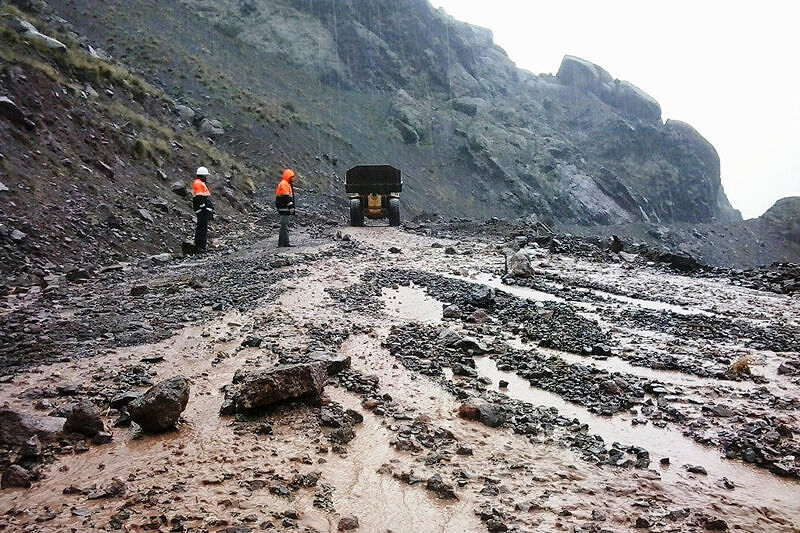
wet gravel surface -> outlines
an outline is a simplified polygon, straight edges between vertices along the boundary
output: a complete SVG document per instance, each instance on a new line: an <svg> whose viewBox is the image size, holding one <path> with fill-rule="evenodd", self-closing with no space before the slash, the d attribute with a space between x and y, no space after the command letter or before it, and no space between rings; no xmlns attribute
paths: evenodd
<svg viewBox="0 0 800 533"><path fill-rule="evenodd" d="M513 281L567 301L524 298L469 278L480 273L503 274L502 251L514 243L487 243L485 238L449 243L402 233L321 228L307 230L299 247L282 253L263 243L224 249L196 259L160 258L112 270L84 282L51 283L46 293L6 299L1 359L5 383L1 398L15 413L66 418L75 415L74 403L88 399L97 409L103 435L42 439L42 450L0 445L0 466L8 478L26 471L33 488L0 490L0 529L37 531L118 529L216 531L332 531L357 524L365 531L539 531L708 530L797 531L800 518L792 498L800 472L797 332L790 321L771 320L757 293L726 293L715 310L701 304L704 280L667 274L659 267L608 260L605 251L578 254L528 247L535 262L532 277ZM313 360L321 352L347 357L350 366L329 375L320 402L284 404L264 411L217 417L225 389L243 373ZM127 403L177 371L187 376L193 393L176 431L158 436L142 435L127 415ZM597 290L674 305L704 307L709 314L680 314L619 301ZM750 374L726 375L735 351L769 359L769 369L751 365ZM701 459L684 465L680 448L666 455L653 436L670 440L666 448L701 444ZM641 292L654 276L684 289ZM764 299L785 317L794 309L791 301ZM592 276L601 267L605 282Z"/></svg>

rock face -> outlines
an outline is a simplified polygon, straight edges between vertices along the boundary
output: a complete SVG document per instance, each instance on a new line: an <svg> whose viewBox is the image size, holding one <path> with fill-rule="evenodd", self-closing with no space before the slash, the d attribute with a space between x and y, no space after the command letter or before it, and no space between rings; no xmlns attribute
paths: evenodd
<svg viewBox="0 0 800 533"><path fill-rule="evenodd" d="M132 420L138 424L146 433L156 433L173 429L177 423L188 402L190 390L189 380L181 376L175 376L153 386L142 396L129 403L128 410Z"/></svg>
<svg viewBox="0 0 800 533"><path fill-rule="evenodd" d="M585 224L701 222L737 219L720 183L718 156L701 136L673 121L662 125L660 104L630 81L617 80L602 67L573 56L565 56L556 75L535 75L517 68L486 29L459 22L424 0L356 2L325 3L284 0L262 3L209 0L185 0L178 9L153 12L132 31L140 41L184 16L182 10L207 19L210 27L225 29L208 34L221 51L244 40L252 52L248 57L225 57L222 74L248 71L261 82L223 87L213 82L216 100L231 101L243 90L252 96L252 116L231 117L223 106L201 112L233 124L265 114L259 101L285 101L286 116L267 121L277 126L273 149L294 152L302 145L311 153L318 147L317 132L308 122L330 123L332 130L345 140L334 147L340 160L372 160L376 154L392 154L396 165L413 178L404 185L404 201L411 213L434 212L456 217L527 216L535 213L543 222ZM111 39L123 46L130 37L108 25L100 29L79 16L91 4L86 0L54 2L60 15L74 22L99 42ZM248 155L258 155L263 139L263 131L230 128L223 134ZM320 191L336 188L333 159L316 155L332 167L308 180ZM161 83L192 89L193 82L165 69L157 73ZM219 131L208 118L199 123L201 133L214 137ZM275 69L294 73L280 84L269 82ZM297 90L314 86L314 94L297 103ZM128 9L145 9L145 0L133 0ZM152 65L134 64L146 71ZM180 39L170 45L185 46ZM333 107L321 102L339 102Z"/></svg>
<svg viewBox="0 0 800 533"><path fill-rule="evenodd" d="M572 56L567 55L563 59L557 75L558 80L565 85L575 87L594 94L604 102L631 116L652 122L660 122L661 114L661 108L657 101L629 82L625 81L614 80L609 73L599 66L585 60Z"/></svg>
<svg viewBox="0 0 800 533"><path fill-rule="evenodd" d="M776 202L765 214L760 217L760 224L765 233L770 233L794 243L800 244L800 197L787 197Z"/></svg>
<svg viewBox="0 0 800 533"><path fill-rule="evenodd" d="M278 366L264 370L247 373L238 373L234 378L234 382L226 392L226 398L221 410L221 414L231 414L237 412L244 412L259 408L264 408L283 401L295 399L308 399L312 401L318 401L328 375L328 366L326 362L317 361L308 363Z"/></svg>

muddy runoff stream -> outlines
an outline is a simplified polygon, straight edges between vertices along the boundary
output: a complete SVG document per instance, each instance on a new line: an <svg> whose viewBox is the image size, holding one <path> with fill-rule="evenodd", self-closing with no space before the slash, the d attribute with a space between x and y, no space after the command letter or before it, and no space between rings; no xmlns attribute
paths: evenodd
<svg viewBox="0 0 800 533"><path fill-rule="evenodd" d="M77 394L98 399L97 391L117 387L119 375L144 373L154 383L180 373L191 382L191 395L176 431L146 436L134 428L114 427L111 444L64 447L29 489L0 490L0 531L338 531L342 517L357 517L359 532L627 531L646 522L653 531L704 531L714 526L745 531L799 531L798 485L738 462L719 460L717 450L697 446L674 430L630 425L628 414L600 418L556 395L531 387L527 380L498 371L489 357L475 357L478 372L490 382L489 388L525 402L550 406L589 425L592 433L650 449L654 464L650 469L625 469L590 463L569 449L457 416L464 398L446 376L429 376L406 368L386 347L391 326L418 321L435 328L442 325L442 304L412 284L365 294L360 278L369 268L418 267L432 272L477 271L496 258L484 246L454 257L438 248L451 242L384 228L332 228L326 249L347 245L333 236L338 230L359 244L357 251L304 263L301 255L318 249L292 249L297 265L277 268L302 270L302 275L284 279L282 297L214 314L203 300L204 325L188 325L163 342L102 351L99 356L35 367L1 386L0 403L30 414L59 413L75 398L53 392L78 383ZM317 349L350 356L352 368L328 380L322 400L323 408L337 405L361 414L364 420L353 427L355 437L343 445L331 441L332 429L322 426L320 406L289 402L261 415L218 416L224 392L239 369L269 367L285 360L301 360ZM703 390L703 383L680 382L673 373L654 371L662 382ZM115 479L124 485L124 493L94 498ZM690 474L682 462L705 465L709 475ZM99 401L107 428L115 421L106 404ZM365 394L347 385L357 382L376 384ZM662 451L673 460L667 469L657 465ZM737 484L732 490L718 485L723 476ZM270 248L258 247L268 261L276 255ZM469 242L454 244L461 250L473 250ZM402 254L388 252L389 245L401 247ZM510 383L500 391L499 378Z"/></svg>

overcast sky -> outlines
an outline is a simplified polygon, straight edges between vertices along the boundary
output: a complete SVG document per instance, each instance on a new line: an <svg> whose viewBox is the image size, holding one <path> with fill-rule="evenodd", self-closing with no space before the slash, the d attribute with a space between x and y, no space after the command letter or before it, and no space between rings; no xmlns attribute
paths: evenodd
<svg viewBox="0 0 800 533"><path fill-rule="evenodd" d="M717 148L721 159L723 185L733 206L747 218L759 216L779 198L800 195L800 24L800 2L768 0L745 2L710 0L674 0L657 2L637 0L562 0L555 2L516 0L430 0L435 7L442 7L457 19L490 28L497 42L518 66L536 73L555 73L564 54L576 55L602 66L616 78L630 81L658 100L662 107L664 120L674 118L690 123Z"/></svg>

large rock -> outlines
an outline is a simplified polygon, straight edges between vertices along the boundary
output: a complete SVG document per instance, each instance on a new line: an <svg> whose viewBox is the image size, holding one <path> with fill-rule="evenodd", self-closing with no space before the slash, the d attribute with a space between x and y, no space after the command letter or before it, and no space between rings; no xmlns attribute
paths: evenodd
<svg viewBox="0 0 800 533"><path fill-rule="evenodd" d="M620 81L616 83L613 99L613 106L626 113L651 122L659 121L661 117L661 109L660 105L656 100L640 89L631 83L626 81Z"/></svg>
<svg viewBox="0 0 800 533"><path fill-rule="evenodd" d="M42 442L54 441L62 435L62 429L65 423L65 419L56 417L39 417L18 412L3 406L0 410L0 445L15 446L24 446L26 442L35 436Z"/></svg>
<svg viewBox="0 0 800 533"><path fill-rule="evenodd" d="M75 433L87 436L92 437L104 430L104 424L97 406L89 400L84 398L80 400L72 406L72 409L67 418L63 428L65 433Z"/></svg>
<svg viewBox="0 0 800 533"><path fill-rule="evenodd" d="M534 271L528 256L524 251L520 250L520 251L511 256L508 260L508 274L515 277L526 278L533 276Z"/></svg>
<svg viewBox="0 0 800 533"><path fill-rule="evenodd" d="M606 90L610 90L614 80L608 72L598 65L577 57L565 54L556 76L563 84L573 86L589 92L597 93Z"/></svg>
<svg viewBox="0 0 800 533"><path fill-rule="evenodd" d="M158 433L174 428L178 421L188 402L190 390L189 381L183 376L174 376L151 387L145 394L129 403L128 408L131 419L139 425L146 433Z"/></svg>
<svg viewBox="0 0 800 533"><path fill-rule="evenodd" d="M66 51L67 47L62 42L41 33L30 23L19 18L16 22L16 28L22 35L28 41L46 49L61 51Z"/></svg>
<svg viewBox="0 0 800 533"><path fill-rule="evenodd" d="M575 87L595 95L607 104L625 113L650 122L660 121L661 115L661 108L657 101L646 93L631 83L626 81L614 80L609 73L597 65L577 57L566 55L563 59L557 75L558 79L562 84Z"/></svg>
<svg viewBox="0 0 800 533"><path fill-rule="evenodd" d="M306 399L317 402L322 392L328 373L328 363L320 361L299 364L282 365L267 369L248 373L238 373L234 378L234 382L226 392L226 398L221 410L221 414L232 414L236 412L244 412L259 408L267 407L280 402L296 399Z"/></svg>
<svg viewBox="0 0 800 533"><path fill-rule="evenodd" d="M35 124L27 118L25 114L17 104L7 97L0 97L0 115L18 126L22 126L30 130L35 129Z"/></svg>
<svg viewBox="0 0 800 533"><path fill-rule="evenodd" d="M2 475L0 482L0 488L4 489L9 488L29 488L31 485L31 475L26 469L18 465L10 465Z"/></svg>
<svg viewBox="0 0 800 533"><path fill-rule="evenodd" d="M199 129L200 133L203 135L214 138L222 136L225 132L223 127L220 121L205 118L201 123Z"/></svg>

